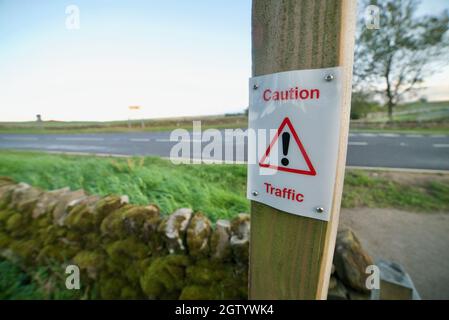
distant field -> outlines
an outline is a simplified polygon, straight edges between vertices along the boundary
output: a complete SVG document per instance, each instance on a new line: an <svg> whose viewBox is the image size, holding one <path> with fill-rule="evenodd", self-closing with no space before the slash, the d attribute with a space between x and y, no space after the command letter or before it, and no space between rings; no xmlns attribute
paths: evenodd
<svg viewBox="0 0 449 320"><path fill-rule="evenodd" d="M390 122L386 111L379 112L375 112L368 114L367 118L355 121L351 121L351 130L356 131L383 131L409 133L436 134L449 134L449 100L442 102L418 102L399 105L394 109L393 117L393 121Z"/></svg>
<svg viewBox="0 0 449 320"><path fill-rule="evenodd" d="M449 101L445 101L441 102L417 102L399 105L394 108L393 119L396 122L408 122L410 121L421 122L436 121L434 122L443 121L449 121ZM374 122L388 122L388 115L386 111L380 112L371 113L367 116L367 120Z"/></svg>
<svg viewBox="0 0 449 320"><path fill-rule="evenodd" d="M249 203L246 198L246 165L174 165L170 161L151 157L119 158L84 156L71 156L29 152L7 151L0 151L0 176L8 176L44 189L50 190L69 186L72 190L82 188L92 194L106 195L111 194L127 194L132 202L138 204L156 203L163 213L170 213L180 207L190 207L198 211L202 211L214 221L220 218L230 218L239 213L249 211ZM399 173L368 172L360 170L348 170L346 175L342 206L347 208L360 207L395 208L421 212L449 211L449 175L426 175Z"/></svg>
<svg viewBox="0 0 449 320"><path fill-rule="evenodd" d="M201 121L202 129L213 128L246 128L248 124L248 117L243 114L226 115L151 119L143 119L144 128L141 120L100 122L78 122L46 121L39 123L34 121L28 122L0 122L0 133L22 133L35 134L40 133L44 134L83 133L124 132L169 131L177 128L192 129L192 121ZM351 122L351 130L358 130L433 133L442 133L449 134L449 101L445 102L419 102L400 105L395 108L394 122L388 122L387 112L378 112L369 114L367 118Z"/></svg>
<svg viewBox="0 0 449 320"><path fill-rule="evenodd" d="M211 116L191 117L156 119L144 119L142 128L142 120L101 122L80 122L44 121L40 123L34 122L0 122L0 133L43 133L47 134L56 133L89 133L112 132L134 132L157 131L167 131L179 128L192 129L192 121L201 121L202 129L213 128L242 128L247 127L248 121L245 115L225 115L221 116Z"/></svg>

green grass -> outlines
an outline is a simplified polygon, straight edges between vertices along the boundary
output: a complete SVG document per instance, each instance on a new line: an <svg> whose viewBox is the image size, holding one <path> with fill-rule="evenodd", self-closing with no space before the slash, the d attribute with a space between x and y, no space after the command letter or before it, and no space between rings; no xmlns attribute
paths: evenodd
<svg viewBox="0 0 449 320"><path fill-rule="evenodd" d="M155 203L160 206L163 213L170 213L181 207L191 207L195 210L204 212L213 220L219 217L230 217L240 212L248 212L248 203L244 196L246 185L246 168L241 165L175 165L168 161L153 157L137 158L101 158L82 156L49 155L41 153L0 151L0 174L49 190L68 186L72 189L82 188L90 193L103 195L112 194L124 194L128 195L132 203L141 204Z"/></svg>
<svg viewBox="0 0 449 320"><path fill-rule="evenodd" d="M425 128L377 128L366 125L365 124L363 128L351 128L350 132L355 133L361 132L366 133L386 133L409 134L418 134L429 135L440 134L449 135L449 127Z"/></svg>
<svg viewBox="0 0 449 320"><path fill-rule="evenodd" d="M390 122L385 108L375 112L370 113L367 118L351 121L350 129L354 132L360 131L365 132L417 133L422 134L449 134L449 101L441 102L416 102L399 105L394 108L393 121Z"/></svg>
<svg viewBox="0 0 449 320"><path fill-rule="evenodd" d="M16 265L4 259L0 258L0 300L15 299L43 299L44 295L39 288L37 284L32 281L31 277Z"/></svg>
<svg viewBox="0 0 449 320"><path fill-rule="evenodd" d="M402 183L380 177L376 178L360 170L351 170L346 173L342 204L343 207L353 207L394 208L416 211L430 212L439 211L449 211L449 182L439 182L430 180L416 184Z"/></svg>
<svg viewBox="0 0 449 320"><path fill-rule="evenodd" d="M202 211L214 221L219 218L230 218L241 212L249 212L249 203L246 198L246 165L174 165L169 161L153 157L137 158L110 158L87 156L75 156L13 151L0 151L0 175L7 176L47 190L51 190L68 186L72 189L82 188L92 194L125 194L129 196L132 203L141 204L156 203L164 214L169 213L180 207L190 207L197 211ZM434 179L430 178L423 182L411 184L390 180L375 173L358 170L348 170L346 175L342 206L346 208L369 207L396 208L418 212L449 211L449 180Z"/></svg>
<svg viewBox="0 0 449 320"><path fill-rule="evenodd" d="M402 122L416 122L418 127L420 122L447 122L449 119L449 101L443 101L441 102L416 102L398 105L393 109L393 119L398 125ZM379 112L374 112L370 114L371 118L368 119L374 123L379 122L386 122L390 120L385 109Z"/></svg>
<svg viewBox="0 0 449 320"><path fill-rule="evenodd" d="M424 108L428 109L441 108L445 108L449 107L449 101L428 102L415 101L417 102L408 103L399 105L395 107L395 111L399 112L402 111L411 111L420 110Z"/></svg>
<svg viewBox="0 0 449 320"><path fill-rule="evenodd" d="M59 267L57 270L51 269L53 267L41 267L34 270L24 271L19 265L0 257L0 300L33 300L54 299L58 300L77 299L81 298L82 291L73 290L69 290L64 287L65 277L64 270ZM52 288L46 292L45 288ZM55 277L60 274L59 278Z"/></svg>

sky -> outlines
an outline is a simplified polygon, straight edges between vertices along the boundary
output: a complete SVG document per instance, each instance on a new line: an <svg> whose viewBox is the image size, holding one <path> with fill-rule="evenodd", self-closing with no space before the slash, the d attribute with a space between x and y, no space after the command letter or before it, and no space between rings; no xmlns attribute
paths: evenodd
<svg viewBox="0 0 449 320"><path fill-rule="evenodd" d="M251 0L198 0L192 1L158 0L0 0L0 121L32 121L40 113L44 120L83 121L95 121L188 116L242 112L248 103L248 79L251 74ZM425 93L430 100L449 99L449 67L426 81L429 87ZM421 8L421 13L434 13L449 7L449 0L425 0ZM70 5L76 5L79 10L79 29L68 29L65 22L72 15L65 10ZM128 110L131 105L141 106L141 110Z"/></svg>

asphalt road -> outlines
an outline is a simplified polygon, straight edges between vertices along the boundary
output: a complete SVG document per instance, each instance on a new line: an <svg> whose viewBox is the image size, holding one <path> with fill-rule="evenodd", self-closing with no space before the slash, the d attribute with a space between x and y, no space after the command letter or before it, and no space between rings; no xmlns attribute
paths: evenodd
<svg viewBox="0 0 449 320"><path fill-rule="evenodd" d="M347 165L353 166L443 170L449 170L449 135L394 134L390 133L367 133L355 132L350 134L347 161ZM0 134L0 149L10 149L80 153L104 154L109 155L149 155L165 157L169 157L171 148L178 142L170 141L170 132L144 132L142 133L64 134ZM246 161L246 140L242 143L234 145L234 153L233 160L239 161ZM196 152L192 154L195 159L200 158L200 153ZM190 137L190 144L199 140L194 138ZM236 155L237 150L245 150L240 154ZM223 148L223 155L228 154ZM209 143L203 142L203 146Z"/></svg>

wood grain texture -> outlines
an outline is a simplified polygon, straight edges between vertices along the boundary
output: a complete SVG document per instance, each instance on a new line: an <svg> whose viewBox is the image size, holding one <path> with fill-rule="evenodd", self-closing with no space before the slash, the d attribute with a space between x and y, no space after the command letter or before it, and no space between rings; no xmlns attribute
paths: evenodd
<svg viewBox="0 0 449 320"><path fill-rule="evenodd" d="M349 116L356 4L356 0L253 0L252 15L252 46L253 76L292 70L311 69L342 66L344 71L343 97L341 103L341 120L339 154L337 164L337 173L330 221L326 222L289 214L256 202L251 202L251 227L249 299L326 299L335 241L343 183L349 122Z"/></svg>

